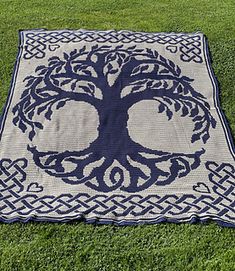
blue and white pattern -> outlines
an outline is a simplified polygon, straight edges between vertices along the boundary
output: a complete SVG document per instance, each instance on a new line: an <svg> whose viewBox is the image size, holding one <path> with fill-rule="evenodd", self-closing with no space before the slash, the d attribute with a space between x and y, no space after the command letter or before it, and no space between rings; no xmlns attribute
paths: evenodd
<svg viewBox="0 0 235 271"><path fill-rule="evenodd" d="M84 219L88 222L105 223L113 223L124 225L143 223L198 221L214 220L225 226L235 226L235 176L234 147L229 130L219 106L217 85L209 61L207 48L203 34L167 33L142 33L126 31L105 31L69 30L59 31L33 30L20 32L20 48L15 67L11 88L0 125L0 219L5 222L34 220L43 221L67 221L73 219Z"/></svg>
<svg viewBox="0 0 235 271"><path fill-rule="evenodd" d="M85 41L89 43L94 42L99 44L110 43L115 44L119 43L128 44L132 42L139 43L157 43L165 45L167 50L172 53L176 53L179 52L180 59L183 61L188 62L192 61L198 63L202 63L202 52L201 48L202 44L201 36L198 34L179 34L171 33L173 34L161 33L148 33L124 31L120 31L118 32L113 30L109 31L87 31L81 30L75 31L65 30L63 31L50 31L30 32L26 34L25 52L23 56L25 59L38 58L45 58L45 50L55 51L60 48L61 44L66 43L76 43Z"/></svg>

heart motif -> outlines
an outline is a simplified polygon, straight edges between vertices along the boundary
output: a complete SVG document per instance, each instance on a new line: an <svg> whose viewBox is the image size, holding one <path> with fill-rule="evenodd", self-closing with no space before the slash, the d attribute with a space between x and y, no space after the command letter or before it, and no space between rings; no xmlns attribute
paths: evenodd
<svg viewBox="0 0 235 271"><path fill-rule="evenodd" d="M50 51L54 51L59 48L61 47L57 44L53 44L55 45L49 45L49 49Z"/></svg>
<svg viewBox="0 0 235 271"><path fill-rule="evenodd" d="M34 183L29 184L27 190L27 192L42 192L43 190L43 186L41 186L36 182L32 182Z"/></svg>
<svg viewBox="0 0 235 271"><path fill-rule="evenodd" d="M169 45L165 48L172 53L176 53L177 51L177 46L171 45Z"/></svg>
<svg viewBox="0 0 235 271"><path fill-rule="evenodd" d="M210 188L209 190L208 186L201 182L198 182L197 184L193 186L193 190L197 192L204 193L210 193Z"/></svg>

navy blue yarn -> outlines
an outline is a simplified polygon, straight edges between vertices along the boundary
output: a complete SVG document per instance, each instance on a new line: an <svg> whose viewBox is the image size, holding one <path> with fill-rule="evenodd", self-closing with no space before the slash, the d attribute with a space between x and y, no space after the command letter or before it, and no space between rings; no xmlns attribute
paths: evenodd
<svg viewBox="0 0 235 271"><path fill-rule="evenodd" d="M76 220L86 221L88 223L103 224L126 225L134 225L146 223L150 224L154 224L162 222L171 222L176 223L183 222L186 220L190 223L200 222L201 223L205 223L211 220L215 221L220 225L226 227L235 227L235 224L222 220L215 216L208 218L204 218L200 217L200 218L195 215L191 219L173 219L163 218L150 220L148 219L123 220L120 222L114 219L110 220L101 218L95 218L87 219L82 216L70 217L65 217L61 220L62 219L54 219L50 217L45 217L41 218L33 216L26 218L20 218L20 217L12 219L0 218L0 222L10 223L18 221L25 222L32 221L36 221L65 222ZM225 124L229 137L229 139L225 139L230 141L232 145L232 150L234 153L234 145L230 130L229 131L229 126L223 113L219 105L219 109L222 116L223 117L221 121ZM6 116L7 112L6 108L11 102L10 98L13 91L12 87L13 83L14 76L11 83L11 90L9 93L5 107L3 113L1 117L1 121L4 122L5 120L2 116ZM209 67L211 70L213 75L213 79L216 83L216 87L215 91L217 95L216 96L217 101L219 101L218 88L217 82L212 69L209 62ZM206 40L205 39L206 49L206 54L210 62L208 47ZM16 62L14 70L14 74L18 73L17 72ZM20 33L20 45L22 42L21 31ZM20 48L18 54L18 59L20 55ZM2 133L3 127L0 132Z"/></svg>
<svg viewBox="0 0 235 271"><path fill-rule="evenodd" d="M95 190L105 192L111 191L118 188L128 192L137 192L147 188L154 184L161 185L169 184L177 178L185 176L200 165L200 156L206 151L202 149L194 153L172 153L161 150L154 150L147 148L132 140L129 135L127 125L128 117L128 109L135 104L144 100L152 100L157 101L158 112L166 114L169 122L175 112L180 112L182 117L191 118L194 125L194 129L191 139L191 143L200 140L205 144L210 137L209 129L216 127L216 122L209 111L210 107L204 96L195 90L190 83L195 80L182 75L180 67L162 56L156 50L146 49L139 49L135 46L124 47L120 45L113 47L105 45L95 45L88 51L86 47L63 54L63 59L56 56L49 58L48 65L38 66L35 70L36 75L30 75L25 78L26 85L22 93L20 101L13 107L14 118L13 123L21 129L23 133L29 132L28 137L32 141L37 131L44 128L42 123L34 121L35 115L44 114L46 119L51 120L54 110L58 110L70 101L81 101L89 103L95 107L98 113L100 122L98 129L99 136L87 149L80 151L66 151L61 153L51 149L46 152L40 152L36 146L32 147L28 146L28 150L32 153L36 165L43 169L50 175L61 178L64 182L75 185L82 183ZM115 160L130 173L130 182L128 186L124 185L124 172L118 167L112 169L110 175L111 184L108 185L104 178L106 172L112 165ZM84 176L83 170L87 165L104 158L104 162L99 167L95 167L88 176ZM151 172L149 177L141 169L133 166L128 159L148 167ZM162 170L155 164L168 161L172 164L167 172ZM64 161L74 164L76 168L71 172L67 172L62 165ZM139 153L154 154L155 158L148 159ZM96 92L98 88L102 93L103 98L97 98ZM118 76L114 82L110 81L109 76ZM145 180L144 184L138 184L140 178ZM69 85L69 90L62 89L64 85ZM129 93L122 93L129 86ZM91 180L96 177L95 185ZM79 85L81 81L87 85ZM82 54L84 59L79 59ZM81 90L77 91L78 85ZM82 159L85 155L90 156ZM92 72L96 74L95 78Z"/></svg>

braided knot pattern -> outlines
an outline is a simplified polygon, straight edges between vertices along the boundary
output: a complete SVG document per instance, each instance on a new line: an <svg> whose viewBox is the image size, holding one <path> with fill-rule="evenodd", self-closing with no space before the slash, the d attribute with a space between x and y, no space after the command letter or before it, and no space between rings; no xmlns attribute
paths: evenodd
<svg viewBox="0 0 235 271"><path fill-rule="evenodd" d="M208 175L210 181L214 184L212 188L215 193L219 196L216 201L217 206L218 210L218 215L222 215L226 214L227 217L231 219L233 214L233 218L234 220L235 208L235 169L231 164L225 163L220 164L220 165L214 162L207 162L206 164L206 168L210 171L209 176Z"/></svg>
<svg viewBox="0 0 235 271"><path fill-rule="evenodd" d="M74 31L67 30L65 31L50 31L30 32L26 33L25 44L25 52L23 58L28 59L36 58L39 59L45 57L45 51L48 47L49 51L54 51L60 47L59 43L76 43L81 41L103 43L107 42L110 43L129 43L133 42L138 43L156 43L166 45L166 49L172 53L180 52L180 59L185 62L189 62L192 61L198 63L202 63L202 58L201 45L202 43L200 35L196 34L190 34L158 33L149 33L125 31L120 31L118 32L113 30L109 31L86 31L82 30Z"/></svg>
<svg viewBox="0 0 235 271"><path fill-rule="evenodd" d="M22 159L18 159L14 161L12 161L9 159L2 159L0 162L0 199L2 200L7 199L12 197L17 198L19 197L18 193L22 192L24 189L24 185L22 184L26 179L26 174L24 170L27 166L27 160L23 158Z"/></svg>
<svg viewBox="0 0 235 271"><path fill-rule="evenodd" d="M24 190L23 183L27 177L24 171L27 165L27 159L18 159L14 161L7 159L3 159L0 164L0 212L2 216L15 215L26 217L32 215L51 215L60 218L67 215L76 215L80 216L88 213L104 217L122 217L130 216L134 218L145 217L152 217L156 218L167 217L187 218L190 213L196 213L199 215L215 215L233 222L235 222L235 211L234 207L235 203L235 170L232 165L224 163L220 165L214 162L206 162L206 167L209 171L209 179L213 184L212 190L218 195L203 194L197 195L190 194L178 195L170 194L162 196L156 194L144 196L142 195L131 195L127 196L118 194L109 195L105 194L90 195L87 193L80 193L73 195L69 193L65 193L58 196L48 195L39 195L35 193L20 193Z"/></svg>

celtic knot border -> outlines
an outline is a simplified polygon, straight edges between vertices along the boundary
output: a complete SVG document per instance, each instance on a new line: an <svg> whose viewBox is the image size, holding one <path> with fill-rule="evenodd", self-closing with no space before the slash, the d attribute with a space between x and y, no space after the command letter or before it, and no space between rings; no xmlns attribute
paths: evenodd
<svg viewBox="0 0 235 271"><path fill-rule="evenodd" d="M2 217L10 216L13 214L23 217L28 217L31 213L36 214L44 215L52 213L58 215L66 215L74 213L80 215L90 213L99 216L106 216L110 214L118 218L128 216L135 218L139 218L147 214L160 218L169 215L178 217L182 215L191 213L194 211L199 215L205 214L225 218L235 224L234 210L235 204L231 197L235 197L235 168L230 164L223 163L220 165L211 161L206 162L205 166L209 171L209 180L214 184L213 189L218 196L217 198L209 194L202 194L198 195L186 194L181 196L171 195L166 195L162 196L156 195L149 195L145 197L140 195L131 195L127 197L119 194L109 195L102 194L92 196L86 193L80 193L73 195L68 193L57 196L48 195L42 196L32 193L24 194L22 184L26 179L26 175L25 170L27 166L27 160L24 158L14 160L6 159L0 160L0 213Z"/></svg>
<svg viewBox="0 0 235 271"><path fill-rule="evenodd" d="M4 198L6 193L6 198L9 198L9 195L13 197L18 198L20 193L24 190L24 185L22 184L26 179L26 175L25 170L28 164L27 160L25 158L21 158L13 161L9 159L2 159L0 162L0 199Z"/></svg>
<svg viewBox="0 0 235 271"><path fill-rule="evenodd" d="M155 43L165 45L167 50L172 53L180 52L180 59L185 62L189 62L192 61L196 63L203 63L201 46L202 42L200 34L191 34L181 33L177 34L173 33L146 33L142 32L120 31L110 30L112 31L97 31L79 30L75 31L69 30L64 31L39 31L29 32L25 34L25 52L23 56L26 59L30 59L34 58L39 59L45 57L47 47L50 51L54 51L60 47L59 43L76 43L81 41L103 43L107 42L112 43L129 43L133 42L137 43L141 43L145 42L150 44Z"/></svg>

